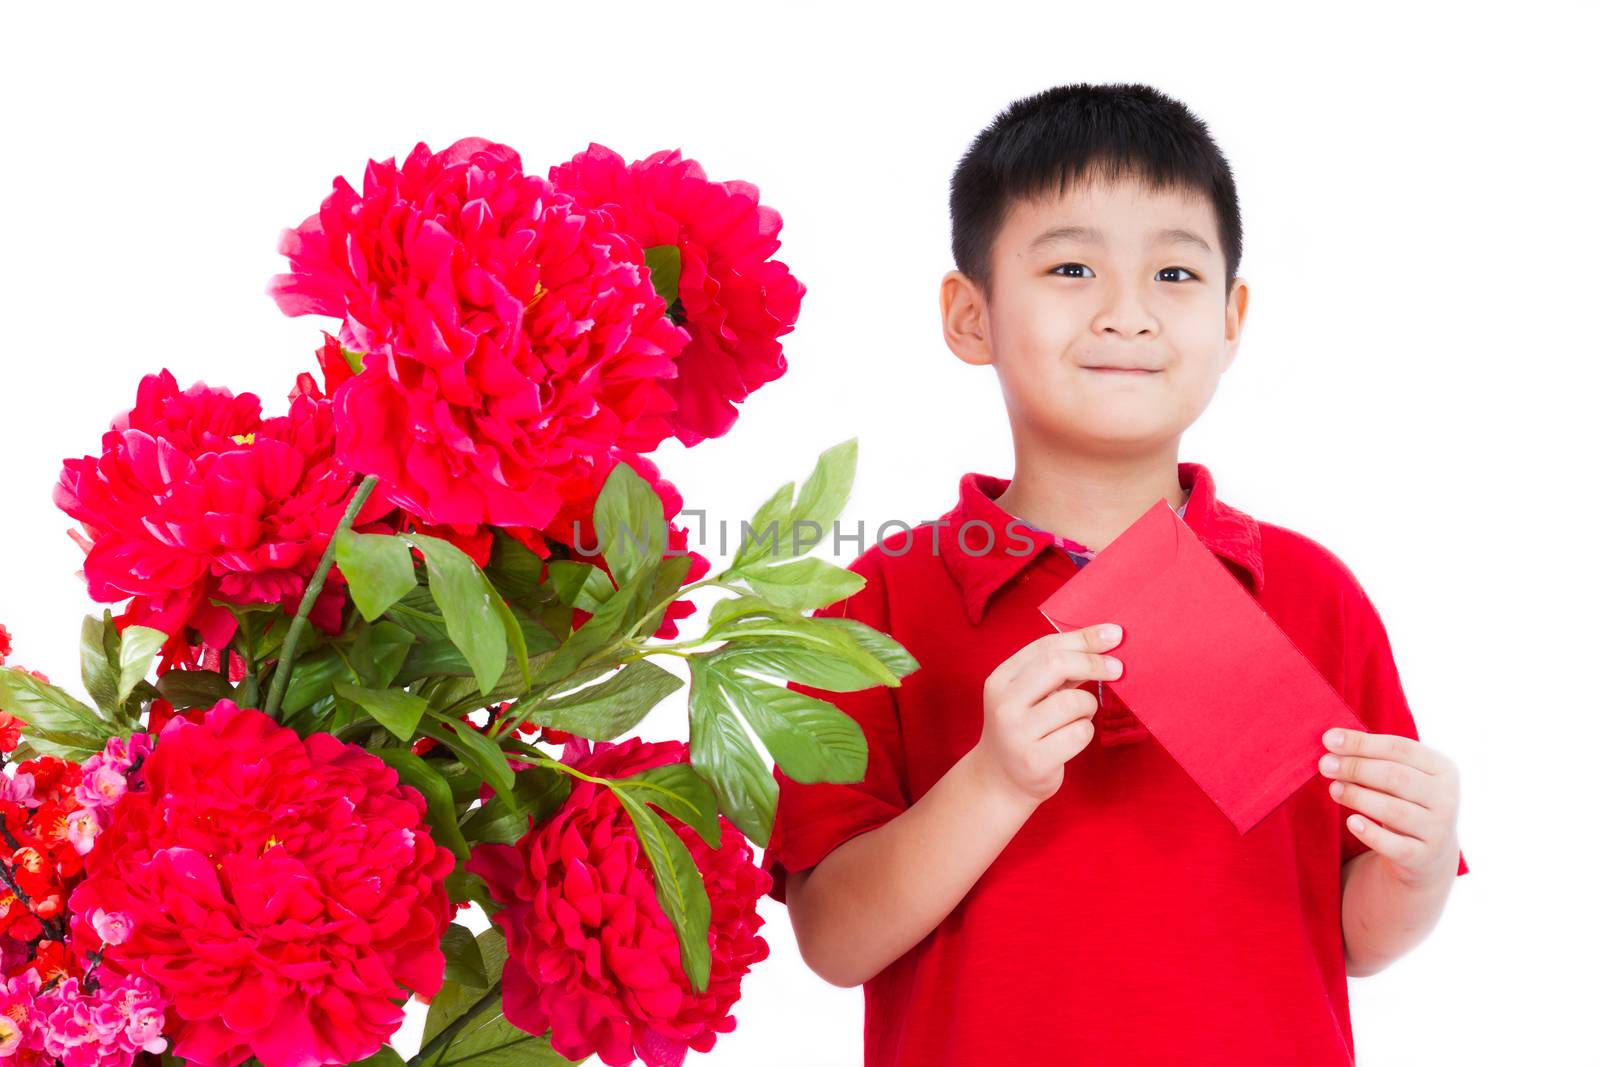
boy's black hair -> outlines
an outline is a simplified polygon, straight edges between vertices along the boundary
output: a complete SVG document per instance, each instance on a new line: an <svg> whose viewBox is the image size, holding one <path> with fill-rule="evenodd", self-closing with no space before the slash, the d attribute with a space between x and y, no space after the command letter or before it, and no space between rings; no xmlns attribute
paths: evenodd
<svg viewBox="0 0 1600 1067"><path fill-rule="evenodd" d="M972 142L953 174L950 185L952 251L957 269L975 282L986 300L992 299L992 249L1011 204L1055 190L1058 195L1082 178L1139 179L1152 188L1190 190L1208 198L1213 205L1226 266L1224 296L1231 294L1242 253L1242 226L1236 188L1229 165L1202 122L1179 102L1149 86L1136 83L1075 83L1051 88L1010 103Z"/></svg>

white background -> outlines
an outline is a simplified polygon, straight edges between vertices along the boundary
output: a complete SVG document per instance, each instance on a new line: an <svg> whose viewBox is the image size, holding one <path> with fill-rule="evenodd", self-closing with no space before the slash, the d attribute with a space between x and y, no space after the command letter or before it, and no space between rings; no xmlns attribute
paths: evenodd
<svg viewBox="0 0 1600 1067"><path fill-rule="evenodd" d="M892 16L865 4L711 8L692 5L301 5L257 6L42 5L8 12L0 37L3 362L0 414L0 616L16 637L16 660L75 683L81 558L49 496L63 457L89 452L148 370L259 393L273 414L329 321L284 318L265 294L279 231L315 211L337 173L359 185L364 162L477 134L513 144L537 173L597 140L631 159L678 146L716 177L752 180L785 217L781 257L810 289L786 346L790 372L752 396L731 433L687 451L670 441L656 456L690 506L736 526L782 481L803 478L821 449L857 435L861 467L845 523L932 519L950 506L963 471L1012 474L1008 427L990 371L957 362L940 336L936 284L949 265L946 182L965 144L1010 99L1065 81L1145 80L1183 100L1207 122L1237 174L1244 217L1243 275L1253 288L1241 353L1181 453L1212 468L1223 500L1321 541L1353 568L1385 618L1422 737L1462 768L1461 841L1470 861L1432 938L1379 976L1350 982L1359 1063L1600 1063L1594 1037L1596 703L1589 677L1595 643L1595 221L1593 19L1577 6L1525 4L1477 13L1446 6L923 5ZM817 1067L861 1062L862 991L827 986L799 961L782 905L761 903L773 956L746 979L735 1031L699 1062ZM651 714L647 736L687 736L681 699Z"/></svg>

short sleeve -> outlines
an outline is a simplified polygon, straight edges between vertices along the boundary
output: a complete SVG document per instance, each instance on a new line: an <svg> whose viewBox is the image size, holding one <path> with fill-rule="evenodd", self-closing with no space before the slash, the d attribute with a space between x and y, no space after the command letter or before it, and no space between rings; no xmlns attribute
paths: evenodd
<svg viewBox="0 0 1600 1067"><path fill-rule="evenodd" d="M761 864L772 876L771 896L786 903L787 873L809 869L847 840L885 824L910 806L896 687L884 685L848 692L822 690L791 681L787 686L798 693L831 703L857 722L864 733L868 754L864 779L856 783L799 783L774 767L779 790L773 829ZM814 612L814 617L851 618L886 633L891 633L887 593L879 566L870 555L861 556L847 568L863 577L867 583L853 595Z"/></svg>
<svg viewBox="0 0 1600 1067"><path fill-rule="evenodd" d="M1347 702L1372 733L1393 734L1420 740L1419 733L1401 683L1386 629L1375 607L1365 593L1357 587L1347 625L1351 632L1345 673ZM1348 825L1349 809L1344 809L1340 824L1341 864L1371 848L1354 835ZM1468 872L1463 850L1458 852L1457 877Z"/></svg>

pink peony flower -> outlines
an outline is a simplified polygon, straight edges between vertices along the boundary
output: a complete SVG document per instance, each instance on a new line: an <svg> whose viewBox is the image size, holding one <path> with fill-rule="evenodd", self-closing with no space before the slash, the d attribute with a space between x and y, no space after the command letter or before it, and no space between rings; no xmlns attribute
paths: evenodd
<svg viewBox="0 0 1600 1067"><path fill-rule="evenodd" d="M318 213L284 234L279 245L293 269L274 278L269 291L286 315L319 314L341 320L340 341L364 355L361 372L334 389L339 454L358 470L380 476L382 493L424 523L545 528L564 502L560 487L612 446L648 452L671 432L672 397L666 386L688 334L672 323L651 284L638 242L616 231L610 214L583 209L540 177L526 174L514 149L482 138L464 138L437 154L419 142L403 163L368 161L360 194L341 176Z"/></svg>
<svg viewBox="0 0 1600 1067"><path fill-rule="evenodd" d="M172 718L139 773L145 788L125 794L87 860L87 877L71 894L72 942L81 953L100 947L107 965L152 981L173 1003L173 1054L196 1064L233 1067L253 1055L268 1067L308 1067L356 1062L376 1052L404 1020L401 1002L413 992L432 997L442 985L444 961L438 940L453 911L442 882L455 865L453 854L435 844L424 822L425 801L377 757L321 732L304 739L261 713L223 701L197 722ZM111 945L90 918L101 911L123 916L125 940Z"/></svg>
<svg viewBox="0 0 1600 1067"><path fill-rule="evenodd" d="M781 216L772 206L759 204L757 187L745 181L710 182L698 161L682 159L679 150L664 150L629 164L608 148L592 142L585 151L548 172L551 183L585 207L608 209L619 228L644 247L677 246L681 264L677 300L669 313L691 336L677 360L678 373L668 384L674 398L673 432L686 447L727 432L738 416L735 404L788 368L778 338L792 331L805 289L782 262L770 258L780 245Z"/></svg>
<svg viewBox="0 0 1600 1067"><path fill-rule="evenodd" d="M210 602L278 604L292 614L353 492L356 478L334 459L332 404L298 396L286 416L262 419L258 398L198 383L181 392L169 371L142 379L135 407L117 418L103 438L101 456L67 460L53 494L57 506L84 525L85 575L91 598L108 603L132 598L117 623L147 625L169 635L164 658L190 664L195 657L186 633L192 626L204 646L223 647L237 628L231 612ZM311 620L326 630L337 631L344 600L342 581L334 574L314 607ZM380 501L365 508L358 525L383 513Z"/></svg>
<svg viewBox="0 0 1600 1067"><path fill-rule="evenodd" d="M552 1048L570 1059L581 1060L596 1053L612 1067L642 1059L650 1067L681 1064L688 1050L710 1051L719 1035L735 1028L729 1009L738 998L741 978L770 951L757 931L763 922L754 906L770 885L770 876L753 862L752 849L731 822L721 816L722 847L715 851L671 815L664 818L688 847L704 877L711 906L711 970L707 991L694 992L682 967L676 933L657 901L651 869L628 816L609 790L578 779L562 809L513 845L477 845L466 869L482 876L496 900L506 906L493 917L507 938L508 957L503 974L503 1010L508 1021L535 1035L550 1031ZM583 773L606 778L626 777L646 768L687 759L687 746L677 740L646 744L632 737L619 745L600 743L574 763Z"/></svg>

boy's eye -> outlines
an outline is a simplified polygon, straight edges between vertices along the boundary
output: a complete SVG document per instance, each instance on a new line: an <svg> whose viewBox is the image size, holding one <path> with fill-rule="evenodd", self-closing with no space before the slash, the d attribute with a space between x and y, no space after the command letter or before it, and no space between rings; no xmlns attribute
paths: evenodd
<svg viewBox="0 0 1600 1067"><path fill-rule="evenodd" d="M1062 274L1057 276L1078 278L1093 276L1092 272L1086 265L1079 263L1064 263L1051 268L1050 273L1054 274L1064 270L1089 272L1085 274ZM1169 267L1158 270L1158 277L1171 272L1183 272L1193 278L1198 278L1192 271L1181 267ZM1165 279L1175 281L1180 281L1183 279Z"/></svg>

